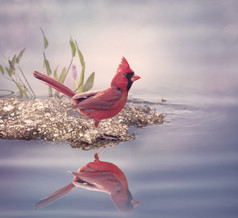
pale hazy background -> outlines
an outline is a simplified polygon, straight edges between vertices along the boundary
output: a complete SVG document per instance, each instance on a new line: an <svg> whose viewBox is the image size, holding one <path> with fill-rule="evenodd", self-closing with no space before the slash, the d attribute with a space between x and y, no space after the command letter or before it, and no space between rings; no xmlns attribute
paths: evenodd
<svg viewBox="0 0 238 218"><path fill-rule="evenodd" d="M47 51L47 55L54 69L59 63L62 68L70 62L71 51L68 43L70 35L77 40L85 58L87 77L92 71L96 72L95 84L94 89L107 87L123 55L127 58L132 67L142 78L133 88L134 92L144 90L144 92L156 92L161 96L170 91L183 95L189 92L208 94L223 94L229 91L237 91L238 79L237 67L238 49L237 43L238 29L238 2L230 0L206 1L191 1L187 0L177 1L103 1L99 0L91 1L40 1L36 0L24 1L0 0L0 55L0 64L5 61L3 57L11 57L22 49L27 48L20 65L33 85L38 95L47 95L47 89L32 77L32 71L37 70L42 71L42 61L43 41L40 27L43 28L49 41L49 47ZM0 87L5 87L9 85L0 78ZM79 61L75 58L77 66Z"/></svg>

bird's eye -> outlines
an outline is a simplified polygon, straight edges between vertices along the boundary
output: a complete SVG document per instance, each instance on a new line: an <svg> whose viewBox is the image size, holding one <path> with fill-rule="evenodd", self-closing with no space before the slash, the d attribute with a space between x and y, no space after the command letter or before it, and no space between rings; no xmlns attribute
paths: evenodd
<svg viewBox="0 0 238 218"><path fill-rule="evenodd" d="M134 74L134 72L128 72L130 73L126 73L124 74L127 79L131 79Z"/></svg>

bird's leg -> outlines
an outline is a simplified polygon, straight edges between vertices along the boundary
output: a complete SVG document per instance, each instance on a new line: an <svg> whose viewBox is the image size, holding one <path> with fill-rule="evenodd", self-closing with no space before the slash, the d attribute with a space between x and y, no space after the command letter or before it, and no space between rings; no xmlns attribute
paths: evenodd
<svg viewBox="0 0 238 218"><path fill-rule="evenodd" d="M101 147L101 149L100 147L94 155L95 160L99 160L99 156L101 156L101 155L106 149L106 147Z"/></svg>

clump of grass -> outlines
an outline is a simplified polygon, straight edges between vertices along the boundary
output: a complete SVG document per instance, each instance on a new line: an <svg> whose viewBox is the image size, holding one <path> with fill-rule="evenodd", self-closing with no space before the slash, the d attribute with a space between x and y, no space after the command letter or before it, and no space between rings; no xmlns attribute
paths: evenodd
<svg viewBox="0 0 238 218"><path fill-rule="evenodd" d="M46 49L48 48L49 44L48 40L42 28L41 30L43 37L44 42L43 61L43 68L45 68L47 75L52 76L56 80L61 83L65 83L64 82L68 73L72 66L74 59L77 53L81 66L81 72L78 80L77 75L76 67L77 66L73 65L73 71L72 75L74 80L75 87L75 91L79 93L84 92L90 90L93 86L95 74L95 72L91 73L89 77L87 79L85 83L84 84L85 70L85 63L83 55L78 46L77 41L72 39L72 37L70 37L69 44L70 44L71 52L71 59L69 63L68 67L63 67L59 72L59 65L55 67L55 68L52 72L52 69L50 65L50 63L46 56ZM49 97L53 97L53 91L51 87L49 87ZM54 96L59 97L60 95L59 91L55 91Z"/></svg>
<svg viewBox="0 0 238 218"><path fill-rule="evenodd" d="M77 41L70 38L69 42L72 54L68 67L63 67L59 72L59 65L55 67L53 71L52 70L50 63L46 56L46 51L49 45L49 43L42 28L41 27L41 31L43 35L44 46L43 55L43 67L46 71L47 75L51 76L59 82L64 83L67 75L72 66L74 59L77 53L81 66L81 72L78 79L77 76L76 66L74 64L74 71L72 75L74 80L75 92L79 93L84 92L90 90L93 86L95 74L93 71L84 83L85 71L85 63L83 55L78 46ZM24 53L25 48L20 51L19 55L14 55L13 58L6 58L8 65L4 66L0 64L0 70L3 77L15 84L18 90L17 92L19 99L24 97L28 99L37 97L36 96L28 81L23 72L20 66L20 61ZM49 97L55 96L60 97L59 91L55 91L53 96L53 91L51 87L49 87ZM13 90L6 90L0 89L0 92L6 92L10 93L4 96L16 94Z"/></svg>
<svg viewBox="0 0 238 218"><path fill-rule="evenodd" d="M6 58L8 64L5 66L4 66L0 64L0 70L3 77L12 82L15 84L18 90L17 93L19 98L23 98L24 97L28 99L36 97L34 92L29 83L22 70L20 66L20 61L24 53L25 49L26 48L22 49L18 55L15 54L10 60L10 58ZM4 96L15 94L15 92L11 90L6 90L0 89L0 91L5 92L9 92L9 94Z"/></svg>

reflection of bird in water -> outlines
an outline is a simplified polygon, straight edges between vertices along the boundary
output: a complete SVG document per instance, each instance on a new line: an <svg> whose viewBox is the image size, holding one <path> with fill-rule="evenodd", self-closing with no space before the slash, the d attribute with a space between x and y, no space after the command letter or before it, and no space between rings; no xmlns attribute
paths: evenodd
<svg viewBox="0 0 238 218"><path fill-rule="evenodd" d="M50 77L44 74L35 71L34 75L36 78L41 80L48 85L70 97L75 104L73 108L77 108L80 113L90 118L94 119L95 123L95 127L98 127L100 120L114 117L116 115L123 109L127 101L128 93L134 81L135 81L141 78L134 74L133 70L130 67L126 59L123 57L121 62L114 77L111 82L111 87L102 90L83 92L85 93L78 94L67 87L61 83Z"/></svg>
<svg viewBox="0 0 238 218"><path fill-rule="evenodd" d="M108 162L100 161L99 158L98 153L94 154L95 160L87 164L79 169L78 172L71 172L74 176L73 181L64 187L49 195L44 198L35 204L35 208L40 208L52 203L66 194L75 188L79 187L90 190L104 192L108 193L111 197L112 201L118 210L122 212L127 212L131 211L131 210L140 203L138 201L134 200L128 188L127 180L124 174L117 166L113 164Z"/></svg>

